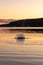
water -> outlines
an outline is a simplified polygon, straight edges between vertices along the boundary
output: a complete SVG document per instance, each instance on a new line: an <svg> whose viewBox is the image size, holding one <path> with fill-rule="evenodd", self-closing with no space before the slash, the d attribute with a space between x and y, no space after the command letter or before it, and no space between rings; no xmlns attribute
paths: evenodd
<svg viewBox="0 0 43 65"><path fill-rule="evenodd" d="M18 30L20 31L9 28L8 29L4 28L0 28L0 65L43 65L43 33L29 33L23 30ZM26 39L24 40L16 40L15 37L19 34L23 34L24 35Z"/></svg>

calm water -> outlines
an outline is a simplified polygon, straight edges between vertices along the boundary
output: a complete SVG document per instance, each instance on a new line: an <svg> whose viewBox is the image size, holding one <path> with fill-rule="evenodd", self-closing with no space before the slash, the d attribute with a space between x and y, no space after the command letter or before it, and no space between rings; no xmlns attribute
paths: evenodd
<svg viewBox="0 0 43 65"><path fill-rule="evenodd" d="M22 30L20 31L8 28L9 29L1 28L0 29L0 65L43 65L43 33L29 33ZM15 37L19 34L23 34L24 35L26 39L24 40L16 40Z"/></svg>

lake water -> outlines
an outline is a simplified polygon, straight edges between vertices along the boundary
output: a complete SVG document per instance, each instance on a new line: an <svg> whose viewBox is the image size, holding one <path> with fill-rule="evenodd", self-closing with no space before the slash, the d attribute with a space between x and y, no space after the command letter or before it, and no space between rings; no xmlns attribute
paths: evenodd
<svg viewBox="0 0 43 65"><path fill-rule="evenodd" d="M28 33L27 31L21 30L16 30L9 28L8 29L4 28L0 28L0 65L43 65L43 33L34 33L36 32L32 33ZM18 40L14 38L19 34L23 34L25 38L24 40Z"/></svg>

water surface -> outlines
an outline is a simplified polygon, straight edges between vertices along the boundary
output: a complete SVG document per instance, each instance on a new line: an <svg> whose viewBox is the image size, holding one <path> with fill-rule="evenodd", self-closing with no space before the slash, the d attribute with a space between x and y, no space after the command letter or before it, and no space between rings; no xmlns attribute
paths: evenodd
<svg viewBox="0 0 43 65"><path fill-rule="evenodd" d="M0 65L43 65L43 33L28 33L26 30L26 32L23 30L18 30L20 31L12 29L8 28L9 29L3 28L5 29L1 28L0 29ZM25 36L25 40L18 40L14 38L19 34L23 34Z"/></svg>

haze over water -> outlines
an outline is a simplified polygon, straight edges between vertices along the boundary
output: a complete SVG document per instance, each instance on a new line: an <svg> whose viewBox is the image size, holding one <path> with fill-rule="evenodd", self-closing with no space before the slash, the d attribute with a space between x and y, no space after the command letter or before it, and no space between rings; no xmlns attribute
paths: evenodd
<svg viewBox="0 0 43 65"><path fill-rule="evenodd" d="M43 33L39 33L33 32L35 33L28 33L26 30L26 32L21 30L21 31L16 30L8 28L9 29L4 28L0 28L0 65L36 65L34 64L39 65L43 65ZM24 40L18 40L14 38L19 34L23 34L26 39Z"/></svg>

